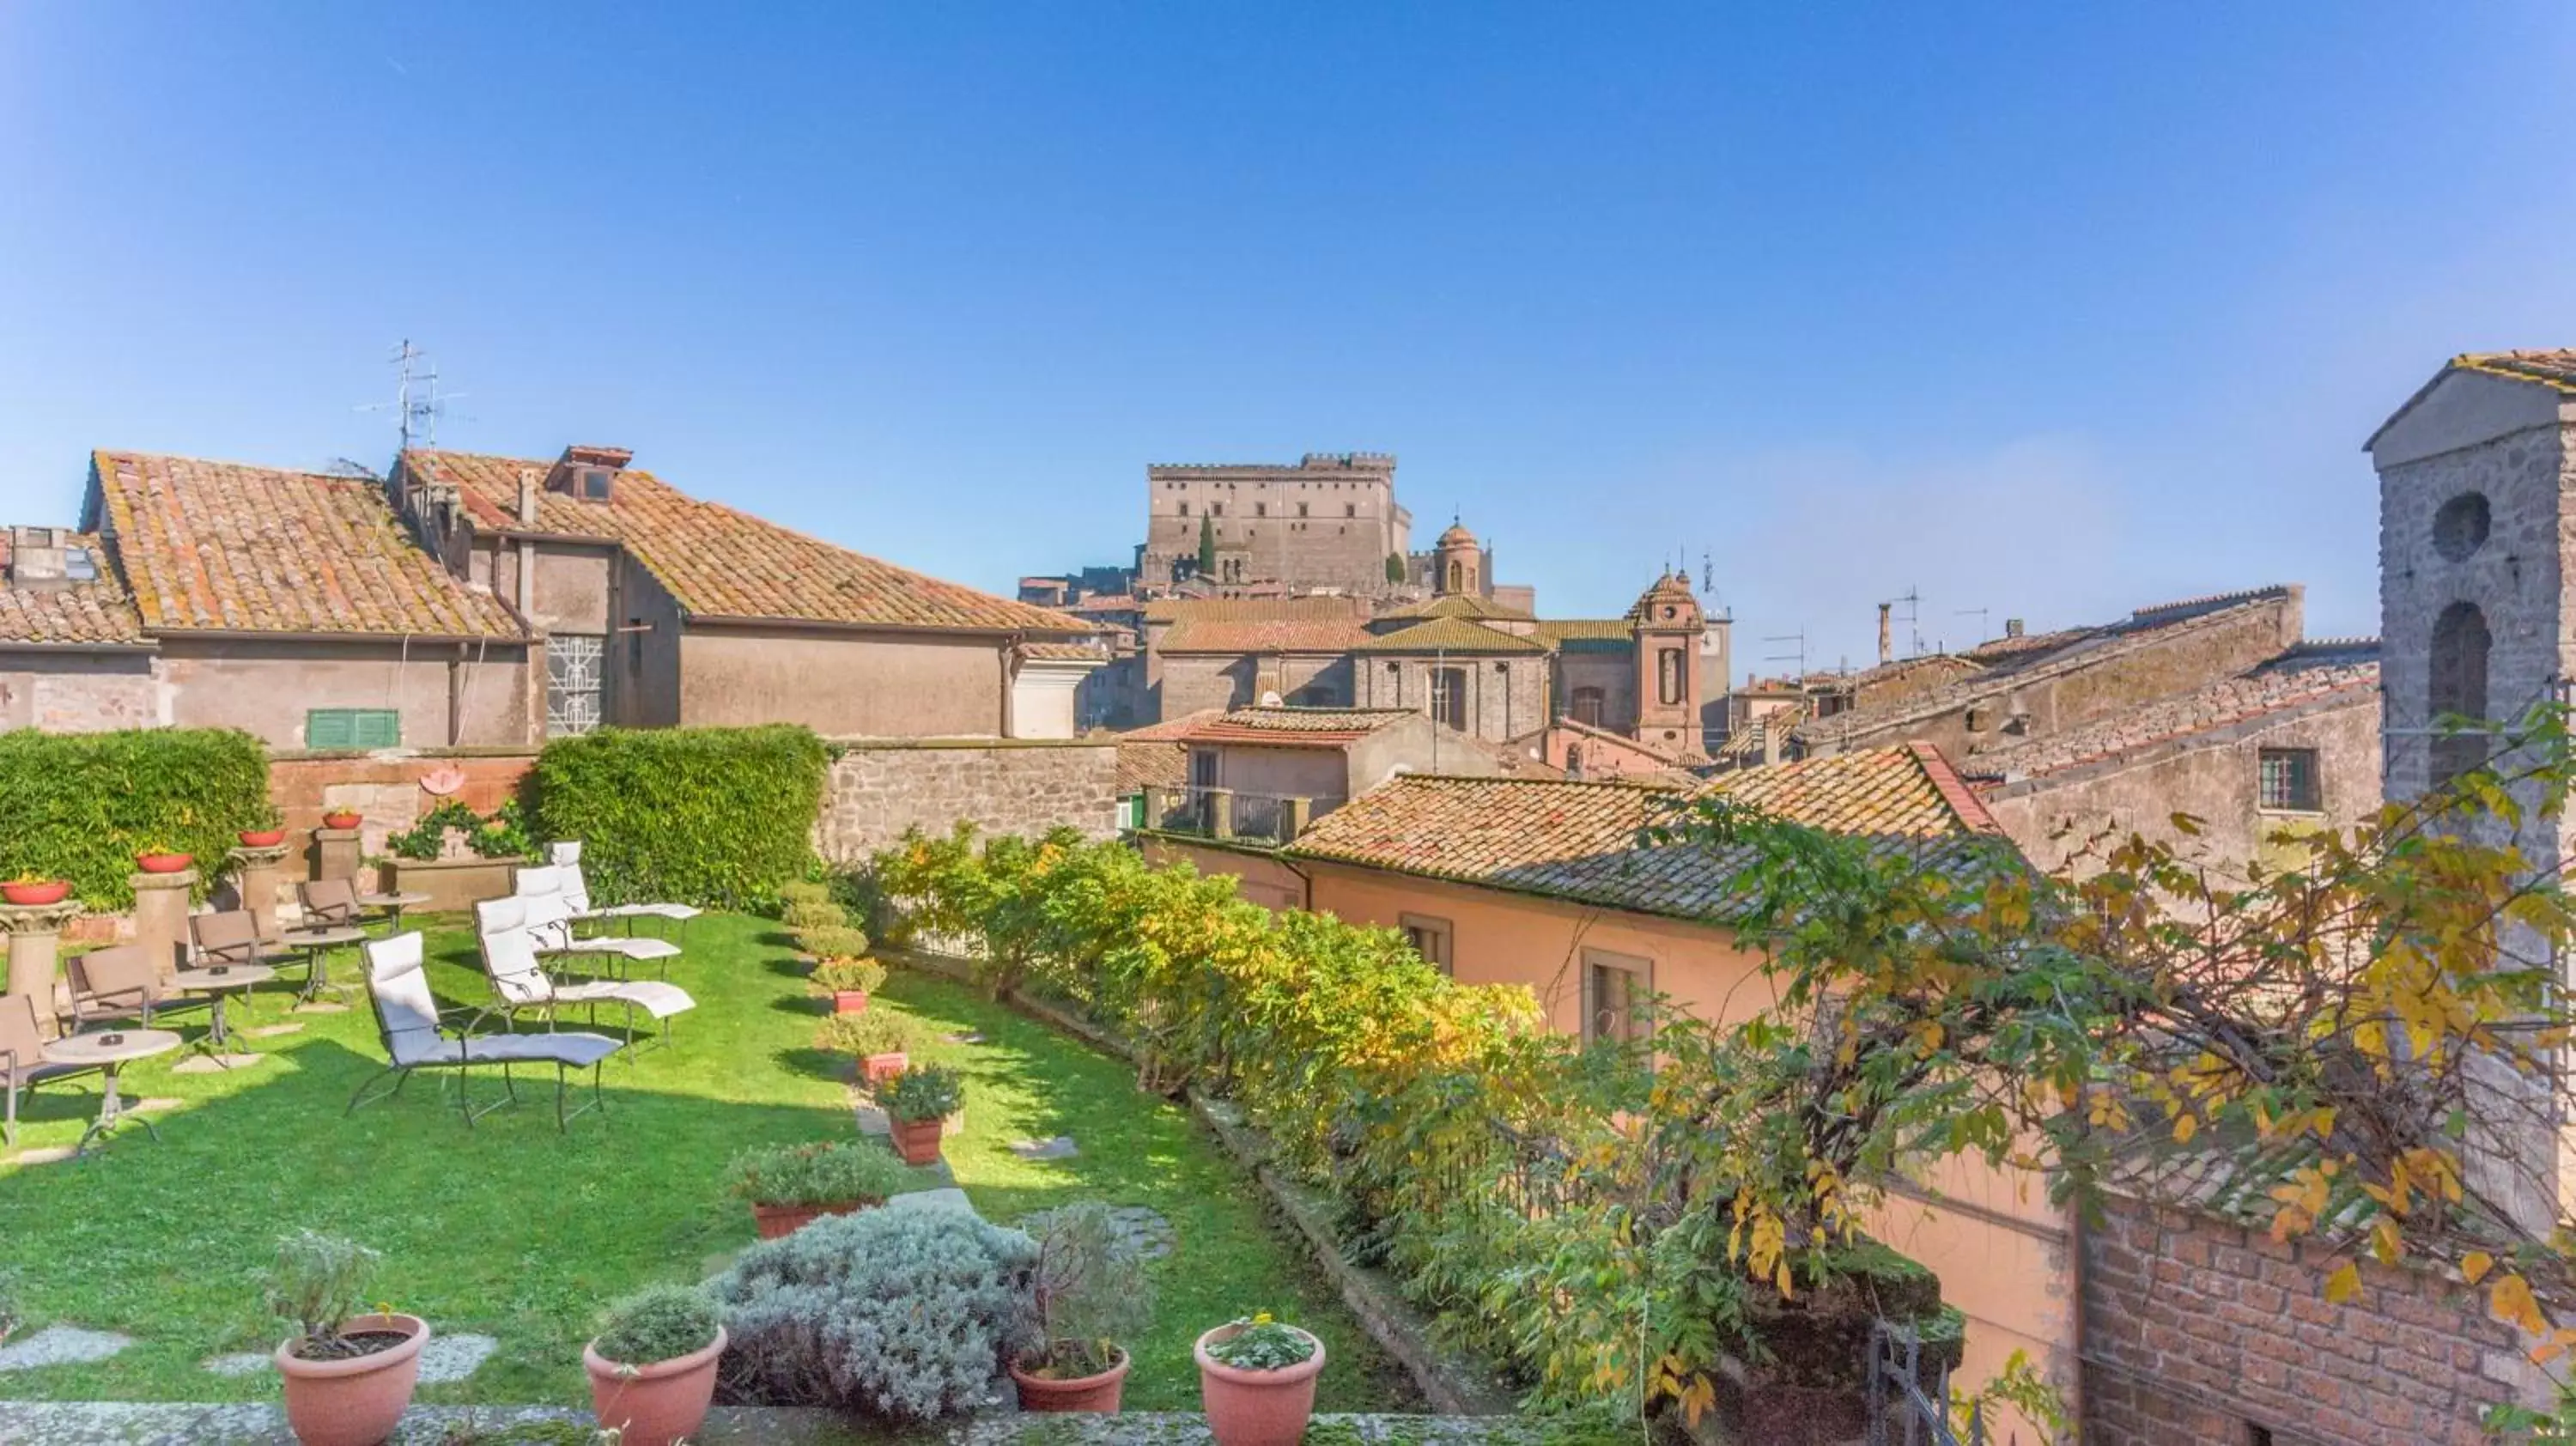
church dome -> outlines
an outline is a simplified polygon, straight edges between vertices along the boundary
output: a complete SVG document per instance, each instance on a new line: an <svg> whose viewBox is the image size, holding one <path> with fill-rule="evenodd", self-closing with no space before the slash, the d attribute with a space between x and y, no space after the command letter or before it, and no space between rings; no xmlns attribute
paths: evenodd
<svg viewBox="0 0 2576 1446"><path fill-rule="evenodd" d="M1464 527L1462 523L1453 521L1452 525L1438 536L1436 547L1443 549L1462 547L1475 547L1477 540L1473 533Z"/></svg>
<svg viewBox="0 0 2576 1446"><path fill-rule="evenodd" d="M1666 608L1686 605L1696 612L1698 608L1697 598L1685 576L1667 570L1642 594L1628 614L1631 619L1648 620L1663 616Z"/></svg>

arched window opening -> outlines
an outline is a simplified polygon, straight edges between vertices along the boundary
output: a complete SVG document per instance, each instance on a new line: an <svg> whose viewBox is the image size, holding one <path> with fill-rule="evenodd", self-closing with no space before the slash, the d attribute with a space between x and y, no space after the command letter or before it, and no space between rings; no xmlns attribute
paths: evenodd
<svg viewBox="0 0 2576 1446"><path fill-rule="evenodd" d="M2455 602L2439 614L2432 633L2429 676L2429 710L2434 727L2441 729L2447 719L2483 722L2489 719L2488 671L2492 637L2481 610L2468 602ZM2484 731L2437 734L2432 742L2430 783L2437 789L2488 761L2489 737Z"/></svg>

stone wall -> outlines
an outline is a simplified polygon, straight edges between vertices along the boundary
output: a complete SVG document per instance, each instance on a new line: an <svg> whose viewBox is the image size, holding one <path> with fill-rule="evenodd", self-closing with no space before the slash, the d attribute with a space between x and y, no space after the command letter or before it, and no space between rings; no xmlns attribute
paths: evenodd
<svg viewBox="0 0 2576 1446"><path fill-rule="evenodd" d="M987 833L1036 834L1066 824L1095 839L1117 833L1117 747L1112 740L854 740L838 743L815 836L817 851L834 862L854 862L895 841L911 826L942 834L963 818Z"/></svg>
<svg viewBox="0 0 2576 1446"><path fill-rule="evenodd" d="M449 796L486 815L514 796L537 757L534 749L437 749L396 755L335 751L280 751L271 753L270 796L281 810L291 844L303 851L326 809L354 809L362 815L362 849L369 854L383 854L385 835L410 829ZM289 856L286 872L290 879L313 878L305 852ZM446 791L432 794L424 781Z"/></svg>
<svg viewBox="0 0 2576 1446"><path fill-rule="evenodd" d="M2436 1273L2363 1265L2363 1295L2339 1306L2323 1298L2324 1263L2309 1250L2197 1213L2154 1208L2112 1196L2102 1223L2086 1231L2083 1259L2083 1427L2087 1446L2171 1446L2174 1442L2311 1444L2315 1446L2470 1446L2488 1439L2477 1423L2483 1408L2534 1388L2539 1378L2508 1327L2489 1318L2474 1293Z"/></svg>

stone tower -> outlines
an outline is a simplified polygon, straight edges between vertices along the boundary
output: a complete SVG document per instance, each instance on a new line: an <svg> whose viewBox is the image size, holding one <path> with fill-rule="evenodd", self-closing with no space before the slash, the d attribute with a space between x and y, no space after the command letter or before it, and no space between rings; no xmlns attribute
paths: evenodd
<svg viewBox="0 0 2576 1446"><path fill-rule="evenodd" d="M1671 752L1698 750L1701 744L1701 658L1704 627L1702 611L1686 577L1666 571L1627 613L1634 626L1638 741Z"/></svg>
<svg viewBox="0 0 2576 1446"><path fill-rule="evenodd" d="M1483 596L1484 580L1482 576L1483 555L1475 535L1454 518L1452 525L1439 535L1435 545L1433 580L1434 592L1439 595Z"/></svg>

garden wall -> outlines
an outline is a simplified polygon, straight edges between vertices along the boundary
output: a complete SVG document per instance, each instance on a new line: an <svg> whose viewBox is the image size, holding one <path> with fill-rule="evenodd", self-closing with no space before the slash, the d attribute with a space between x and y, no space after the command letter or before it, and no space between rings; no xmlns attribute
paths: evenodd
<svg viewBox="0 0 2576 1446"><path fill-rule="evenodd" d="M298 879L313 876L296 870L305 862L304 847L326 808L353 808L362 814L362 849L371 856L385 853L385 835L410 829L445 799L422 788L423 779L456 787L450 796L486 816L514 795L537 757L533 749L456 748L407 750L397 755L340 750L271 750L269 791L299 852L289 857L289 873Z"/></svg>
<svg viewBox="0 0 2576 1446"><path fill-rule="evenodd" d="M818 852L835 863L854 863L895 842L911 827L942 835L961 819L988 833L1034 835L1067 825L1094 839L1113 837L1117 830L1116 745L1111 741L1061 740L930 739L837 741L814 841Z"/></svg>

